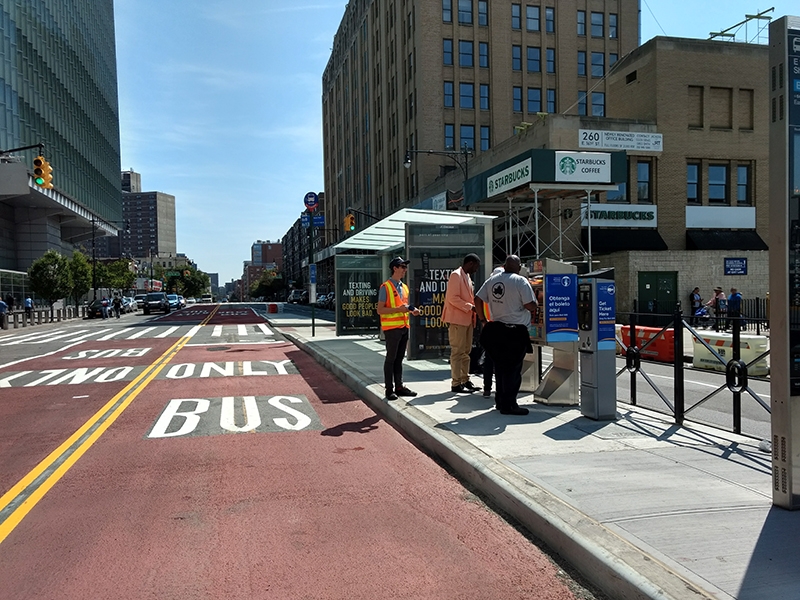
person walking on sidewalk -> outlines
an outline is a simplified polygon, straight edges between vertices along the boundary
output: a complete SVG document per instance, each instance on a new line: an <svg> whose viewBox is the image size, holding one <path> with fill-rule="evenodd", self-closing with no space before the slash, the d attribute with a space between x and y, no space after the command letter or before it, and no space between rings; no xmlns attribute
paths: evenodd
<svg viewBox="0 0 800 600"><path fill-rule="evenodd" d="M2 298L0 295L0 329L7 329L7 312L8 306L6 302Z"/></svg>
<svg viewBox="0 0 800 600"><path fill-rule="evenodd" d="M377 307L377 311L385 338L386 350L384 365L385 391L387 400L396 400L399 396L412 397L418 395L404 385L402 374L402 363L409 337L409 315L419 316L419 310L409 303L410 296L409 289L402 281L407 272L409 261L397 256L390 261L391 277L380 287Z"/></svg>
<svg viewBox="0 0 800 600"><path fill-rule="evenodd" d="M492 320L486 323L481 334L481 342L494 363L496 386L495 405L500 414L513 415L526 415L529 411L517 404L517 394L521 385L523 361L526 353L533 351L529 336L528 327L531 321L531 313L535 312L538 306L532 287L527 279L519 275L521 264L519 256L509 254L504 265L504 271L487 279L476 294L476 306L479 317L485 314L483 304L488 304Z"/></svg>
<svg viewBox="0 0 800 600"><path fill-rule="evenodd" d="M741 330L746 330L745 322L740 319L742 315L741 310L743 297L734 286L730 290L730 295L727 300L728 322L731 328L733 327L734 320L740 320Z"/></svg>
<svg viewBox="0 0 800 600"><path fill-rule="evenodd" d="M480 389L473 385L469 378L470 352L472 348L474 327L476 322L473 282L470 276L477 273L481 260L476 254L471 253L465 256L462 262L462 266L450 273L446 291L441 320L448 325L448 334L451 351L450 355L451 377L451 392L456 393L471 393Z"/></svg>
<svg viewBox="0 0 800 600"><path fill-rule="evenodd" d="M715 317L715 331L725 330L727 327L724 317L727 312L727 299L721 287L718 286L714 288L714 296L705 305L713 309Z"/></svg>
<svg viewBox="0 0 800 600"><path fill-rule="evenodd" d="M702 299L699 287L695 287L690 294L690 317L689 322L692 327L696 327L698 319L697 315L697 311L701 309L702 305Z"/></svg>

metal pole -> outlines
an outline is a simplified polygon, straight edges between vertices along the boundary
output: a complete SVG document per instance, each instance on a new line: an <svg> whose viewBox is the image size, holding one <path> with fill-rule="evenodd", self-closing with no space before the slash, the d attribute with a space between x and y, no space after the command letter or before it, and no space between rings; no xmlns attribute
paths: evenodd
<svg viewBox="0 0 800 600"><path fill-rule="evenodd" d="M588 268L587 272L591 272L593 270L592 261L592 246L591 223L590 205L591 203L591 191L586 189L587 197L586 216L587 220L588 238Z"/></svg>
<svg viewBox="0 0 800 600"><path fill-rule="evenodd" d="M740 348L740 339L741 317L736 316L729 320L732 321L732 346L733 361L739 361L741 357ZM733 431L737 434L741 434L741 392L733 392L733 404L732 408L733 418Z"/></svg>
<svg viewBox="0 0 800 600"><path fill-rule="evenodd" d="M313 263L313 218L310 209L308 212L309 220L308 243L308 247L309 251L308 258L309 284L309 304L311 304L311 323L312 329L311 336L315 337L315 302L311 302L312 296L312 286L316 285L311 283L311 266ZM315 296L313 301L316 301Z"/></svg>
<svg viewBox="0 0 800 600"><path fill-rule="evenodd" d="M96 259L95 236L95 219L93 214L91 218L92 230L92 266L93 288L93 300L97 300L97 288L96 265Z"/></svg>
<svg viewBox="0 0 800 600"><path fill-rule="evenodd" d="M675 400L675 424L682 425L684 420L685 406L684 372L683 351L683 324L681 307L681 303L677 302L675 306L673 319L674 343L674 378Z"/></svg>
<svg viewBox="0 0 800 600"><path fill-rule="evenodd" d="M539 230L539 213L538 192L538 188L534 189L535 199L535 232L536 236L535 245L536 256L537 260L540 259Z"/></svg>

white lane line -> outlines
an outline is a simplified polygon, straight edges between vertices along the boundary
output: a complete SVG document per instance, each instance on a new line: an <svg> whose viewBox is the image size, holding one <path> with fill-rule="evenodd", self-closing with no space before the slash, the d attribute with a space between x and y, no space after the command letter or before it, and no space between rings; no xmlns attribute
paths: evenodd
<svg viewBox="0 0 800 600"><path fill-rule="evenodd" d="M274 332L269 329L266 324L261 323L257 325L260 330L261 328L261 330L265 336L274 336Z"/></svg>
<svg viewBox="0 0 800 600"><path fill-rule="evenodd" d="M174 326L169 328L165 331L153 337L158 338L163 338L167 337L179 329L179 326Z"/></svg>
<svg viewBox="0 0 800 600"><path fill-rule="evenodd" d="M238 327L238 335L241 336L246 336L249 334L248 333L246 325L240 324L236 327Z"/></svg>
<svg viewBox="0 0 800 600"><path fill-rule="evenodd" d="M21 343L26 340L31 339L38 337L45 337L48 335L65 331L65 329L60 329L58 330L53 330L48 332L44 332L38 331L34 332L11 337L9 342L5 342L0 345L12 345Z"/></svg>
<svg viewBox="0 0 800 600"><path fill-rule="evenodd" d="M147 327L149 328L145 328L138 332L126 338L128 340L137 339L144 335L144 334L156 329L156 327Z"/></svg>
<svg viewBox="0 0 800 600"><path fill-rule="evenodd" d="M135 327L126 327L126 328L118 330L112 333L97 339L99 341L107 341L121 334L135 330Z"/></svg>
<svg viewBox="0 0 800 600"><path fill-rule="evenodd" d="M79 334L83 334L90 330L79 330L75 331L72 331L49 337L44 339L32 340L28 340L22 343L28 344L41 343L46 343L54 341L65 338L68 338Z"/></svg>
<svg viewBox="0 0 800 600"><path fill-rule="evenodd" d="M715 389L719 388L722 384L711 384L706 382L702 382L693 380L685 380L685 384L694 384L700 386L707 387ZM668 376L659 375L651 374L647 374L652 378L658 378L670 380L674 381L674 377ZM763 398L770 398L770 395L759 393L758 395Z"/></svg>
<svg viewBox="0 0 800 600"><path fill-rule="evenodd" d="M212 337L220 337L222 332L222 326L220 325L215 325L212 332Z"/></svg>

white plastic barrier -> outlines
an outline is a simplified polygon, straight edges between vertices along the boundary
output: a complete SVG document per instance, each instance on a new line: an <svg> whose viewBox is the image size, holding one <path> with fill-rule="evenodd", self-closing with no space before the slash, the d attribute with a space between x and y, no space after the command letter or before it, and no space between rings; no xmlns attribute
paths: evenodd
<svg viewBox="0 0 800 600"><path fill-rule="evenodd" d="M693 338L693 367L725 372L727 361L733 359L732 333L720 333L709 331L702 334L702 339L712 347L725 360L725 364L721 363L697 338ZM740 339L740 354L742 362L749 363L768 350L768 338L764 336L741 334ZM761 376L769 374L769 367L768 358L765 357L748 368L748 374L756 376Z"/></svg>

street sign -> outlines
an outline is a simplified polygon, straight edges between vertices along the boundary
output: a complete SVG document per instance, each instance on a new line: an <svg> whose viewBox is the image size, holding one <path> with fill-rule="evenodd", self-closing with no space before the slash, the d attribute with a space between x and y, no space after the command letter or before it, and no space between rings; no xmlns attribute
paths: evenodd
<svg viewBox="0 0 800 600"><path fill-rule="evenodd" d="M165 274L166 277L178 277L182 274L178 271L166 271Z"/></svg>
<svg viewBox="0 0 800 600"><path fill-rule="evenodd" d="M312 284L316 284L317 280L316 278L317 276L317 264L313 263L309 265L309 277L310 281L308 281Z"/></svg>
<svg viewBox="0 0 800 600"><path fill-rule="evenodd" d="M302 214L301 215L301 226L304 228L308 228L310 225L310 216L306 213Z"/></svg>
<svg viewBox="0 0 800 600"><path fill-rule="evenodd" d="M323 215L314 215L313 218L313 226L316 227L324 227L325 223L325 216Z"/></svg>
<svg viewBox="0 0 800 600"><path fill-rule="evenodd" d="M308 192L304 198L304 203L307 208L311 211L315 210L318 205L318 195L314 192Z"/></svg>

